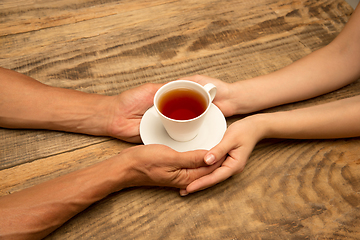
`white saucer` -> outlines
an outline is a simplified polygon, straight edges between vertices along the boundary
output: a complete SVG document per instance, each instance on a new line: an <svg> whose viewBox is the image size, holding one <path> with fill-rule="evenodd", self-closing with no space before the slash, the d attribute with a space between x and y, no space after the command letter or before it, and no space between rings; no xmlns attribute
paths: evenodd
<svg viewBox="0 0 360 240"><path fill-rule="evenodd" d="M202 149L209 150L220 142L226 130L227 126L226 121L224 116L217 106L212 103L203 124L200 129L198 135L193 139L189 141L185 142L181 142L173 140L167 133L161 122L161 121L154 107L152 107L146 111L142 118L140 125L140 135L142 140L145 145L152 144L162 144L170 147L179 152L191 151L192 150Z"/></svg>

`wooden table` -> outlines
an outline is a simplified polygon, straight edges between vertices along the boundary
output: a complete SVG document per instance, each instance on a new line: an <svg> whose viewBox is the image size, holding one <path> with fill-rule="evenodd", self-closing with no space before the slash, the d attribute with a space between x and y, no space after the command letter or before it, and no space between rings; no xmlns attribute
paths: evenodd
<svg viewBox="0 0 360 240"><path fill-rule="evenodd" d="M201 0L185 1L163 0L135 0L131 1L101 0L86 1L82 0L1 0L0 5L0 66L18 71L49 85L102 94L113 95L147 82L165 82L189 75L203 74L230 82L240 81L277 70L329 43L342 29L352 13L351 7L342 0L253 0L249 1L223 0ZM265 140L257 145L243 172L209 189L181 198L177 190L169 188L143 187L129 189L113 194L74 217L46 239L334 239L355 239L360 237L360 138L333 140ZM0 196L6 195L103 160L133 145L116 139L53 131L0 129ZM315 99L264 110L269 111L286 110L313 105L360 94L360 80L348 86ZM227 118L229 124L243 116Z"/></svg>

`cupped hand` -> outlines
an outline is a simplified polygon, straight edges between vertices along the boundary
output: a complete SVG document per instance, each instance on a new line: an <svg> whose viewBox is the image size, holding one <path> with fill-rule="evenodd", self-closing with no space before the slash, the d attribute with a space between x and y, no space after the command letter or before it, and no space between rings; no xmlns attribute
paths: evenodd
<svg viewBox="0 0 360 240"><path fill-rule="evenodd" d="M144 114L153 104L153 99L156 92L163 84L158 84L148 83L138 87L128 90L116 96L112 96L109 116L110 115L108 126L108 135L117 138L130 142L140 142L139 128L141 119Z"/></svg>
<svg viewBox="0 0 360 240"><path fill-rule="evenodd" d="M123 159L122 164L127 164L129 167L128 175L131 176L131 186L166 186L184 189L188 184L203 176L209 174L220 165L216 164L209 166L203 160L207 150L199 150L184 152L178 152L164 145L145 145L133 147L125 150L120 153L120 155Z"/></svg>
<svg viewBox="0 0 360 240"><path fill-rule="evenodd" d="M207 76L199 75L193 75L195 76L185 77L184 77L180 79L187 80L188 80L196 82L203 86L207 84L207 83L211 83L215 85L217 88L217 92L213 102L222 112L226 117L231 116L236 114L236 112L235 108L237 104L235 103L236 99L234 96L234 88L231 83L227 83L218 79L212 78Z"/></svg>
<svg viewBox="0 0 360 240"><path fill-rule="evenodd" d="M210 174L200 178L189 184L183 194L195 192L207 188L225 180L235 174L242 172L250 155L258 141L262 139L264 135L263 130L256 121L254 115L238 121L230 125L220 143L213 148L205 155L204 159L206 163L212 166L213 165L221 163L221 165Z"/></svg>

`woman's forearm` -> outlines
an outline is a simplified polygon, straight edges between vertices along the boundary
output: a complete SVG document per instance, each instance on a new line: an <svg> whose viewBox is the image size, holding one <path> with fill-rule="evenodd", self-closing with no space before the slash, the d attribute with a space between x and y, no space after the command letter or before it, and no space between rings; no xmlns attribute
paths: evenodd
<svg viewBox="0 0 360 240"><path fill-rule="evenodd" d="M231 89L233 97L240 99L237 103L238 107L237 114L252 112L283 104L304 100L330 92L340 88L356 80L360 77L360 69L359 65L360 61L360 31L358 30L360 19L360 7L358 7L353 14L351 18L342 31L330 44L287 66L279 70L269 74L234 83Z"/></svg>
<svg viewBox="0 0 360 240"><path fill-rule="evenodd" d="M97 135L102 135L106 134L106 123L110 120L106 118L109 105L109 97L96 94L90 94L74 90L47 86L25 75L6 69L0 68L0 127L13 128L29 128L46 129L67 131Z"/></svg>
<svg viewBox="0 0 360 240"><path fill-rule="evenodd" d="M305 108L282 112L259 114L260 124L265 128L264 137L269 138L282 138L305 139L319 139L340 138L344 138L360 136L360 126L359 122L360 118L360 96L357 96L316 106Z"/></svg>
<svg viewBox="0 0 360 240"><path fill-rule="evenodd" d="M282 69L264 76L260 76L250 80L245 80L242 86L240 81L238 84L243 88L245 87L247 91L250 105L246 112L252 112L271 107L307 99L333 91L349 84L357 79L357 75L353 72L356 68L347 69L349 68L339 66L337 62L340 58L336 55L327 54L332 50L324 48Z"/></svg>

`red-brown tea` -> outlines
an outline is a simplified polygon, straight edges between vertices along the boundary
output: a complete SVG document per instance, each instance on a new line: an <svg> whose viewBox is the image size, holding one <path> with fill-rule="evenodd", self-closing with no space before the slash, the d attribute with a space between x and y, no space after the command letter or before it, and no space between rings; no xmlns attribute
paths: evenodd
<svg viewBox="0 0 360 240"><path fill-rule="evenodd" d="M187 88L180 88L171 90L163 94L159 100L158 104L158 108L162 114L172 119L179 120L188 120L199 116L206 110L207 106L207 102L205 98L199 93L194 90Z"/></svg>

